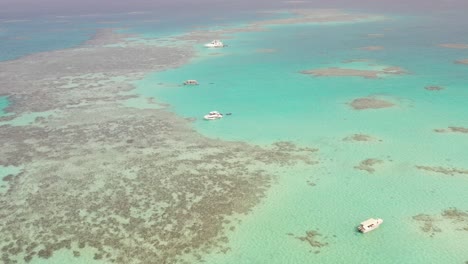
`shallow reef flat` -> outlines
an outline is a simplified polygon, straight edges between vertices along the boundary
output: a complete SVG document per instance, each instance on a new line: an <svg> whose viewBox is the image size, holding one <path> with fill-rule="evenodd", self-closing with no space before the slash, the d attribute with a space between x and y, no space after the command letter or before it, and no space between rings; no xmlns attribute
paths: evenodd
<svg viewBox="0 0 468 264"><path fill-rule="evenodd" d="M127 37L107 31L98 33L94 39L80 47L31 55L19 59L0 63L0 94L8 96L10 103L6 111L10 114L1 118L5 125L0 126L0 166L21 166L21 172L3 177L9 188L0 194L0 246L2 263L25 263L37 258L52 258L59 250L69 250L77 258L83 257L82 250L94 252L94 259L117 263L182 263L181 258L188 255L201 260L202 253L218 250L228 250L225 230L235 225L228 218L249 212L262 198L275 177L270 171L279 166L292 166L298 163L314 164L314 148L299 148L288 142L279 142L268 148L249 145L241 142L226 142L205 138L191 129L188 121L163 109L142 109L126 107L126 102L137 97L130 83L141 78L147 73L180 66L188 62L194 55L191 45L171 47L128 42ZM36 118L31 125L15 126L16 119L26 113L41 113L53 110L53 115Z"/></svg>

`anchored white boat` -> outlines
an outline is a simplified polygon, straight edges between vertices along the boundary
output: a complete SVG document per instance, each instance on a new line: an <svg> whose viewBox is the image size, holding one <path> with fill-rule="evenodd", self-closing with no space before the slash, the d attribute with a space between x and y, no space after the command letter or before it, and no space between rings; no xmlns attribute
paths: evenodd
<svg viewBox="0 0 468 264"><path fill-rule="evenodd" d="M186 80L184 83L184 85L198 85L199 83L198 84L197 80Z"/></svg>
<svg viewBox="0 0 468 264"><path fill-rule="evenodd" d="M367 220L366 219L363 223L362 221L360 225L358 228L359 231L363 233L366 233L375 229L379 227L383 222L383 220L378 218L378 219L371 218Z"/></svg>
<svg viewBox="0 0 468 264"><path fill-rule="evenodd" d="M219 48L224 47L224 44L219 40L213 40L213 41L204 45L205 47L214 48Z"/></svg>
<svg viewBox="0 0 468 264"><path fill-rule="evenodd" d="M214 120L219 119L223 117L223 115L217 111L211 111L210 113L204 116L204 119L207 120Z"/></svg>

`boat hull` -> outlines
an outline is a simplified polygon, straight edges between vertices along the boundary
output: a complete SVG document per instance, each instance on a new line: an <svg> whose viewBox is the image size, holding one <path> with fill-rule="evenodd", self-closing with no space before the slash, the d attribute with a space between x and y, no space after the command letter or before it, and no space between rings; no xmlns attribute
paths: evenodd
<svg viewBox="0 0 468 264"><path fill-rule="evenodd" d="M374 230L378 228L383 222L383 220L381 219L372 219L370 219L375 221L373 222L368 222L369 220L366 221L362 223L361 224L358 228L358 230L362 233L366 233Z"/></svg>
<svg viewBox="0 0 468 264"><path fill-rule="evenodd" d="M208 44L203 45L208 48L220 48L224 47L224 45L220 45Z"/></svg>
<svg viewBox="0 0 468 264"><path fill-rule="evenodd" d="M215 120L223 118L221 117L223 116L219 117L216 117L204 116L204 119L207 120Z"/></svg>

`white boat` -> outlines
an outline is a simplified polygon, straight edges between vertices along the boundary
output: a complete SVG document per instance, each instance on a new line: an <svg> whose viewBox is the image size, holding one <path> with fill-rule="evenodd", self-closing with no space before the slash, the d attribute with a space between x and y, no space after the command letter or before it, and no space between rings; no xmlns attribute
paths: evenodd
<svg viewBox="0 0 468 264"><path fill-rule="evenodd" d="M217 111L211 111L210 113L204 116L204 119L207 120L214 120L219 119L223 117L223 115Z"/></svg>
<svg viewBox="0 0 468 264"><path fill-rule="evenodd" d="M214 48L219 48L224 47L224 44L219 40L213 40L213 41L204 45L205 47Z"/></svg>
<svg viewBox="0 0 468 264"><path fill-rule="evenodd" d="M195 80L186 80L184 83L184 85L198 85L198 82Z"/></svg>
<svg viewBox="0 0 468 264"><path fill-rule="evenodd" d="M381 219L377 219L371 218L367 220L366 219L363 223L362 221L360 225L358 228L359 231L363 233L366 233L375 229L379 227L383 222L383 220Z"/></svg>

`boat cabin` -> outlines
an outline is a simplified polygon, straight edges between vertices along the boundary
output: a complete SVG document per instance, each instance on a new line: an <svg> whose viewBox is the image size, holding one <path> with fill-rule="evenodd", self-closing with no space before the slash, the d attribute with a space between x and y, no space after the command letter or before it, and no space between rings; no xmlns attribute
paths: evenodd
<svg viewBox="0 0 468 264"><path fill-rule="evenodd" d="M212 111L210 112L208 113L210 114L205 115L204 118L206 120L212 120L219 119L223 117L223 115L217 111Z"/></svg>
<svg viewBox="0 0 468 264"><path fill-rule="evenodd" d="M380 223L381 225L383 221L382 219L377 219L371 218L367 220L360 223L360 225L358 228L359 231L363 233L365 233L373 230L379 227Z"/></svg>
<svg viewBox="0 0 468 264"><path fill-rule="evenodd" d="M213 40L212 42L205 44L205 47L218 48L226 46L219 40Z"/></svg>

